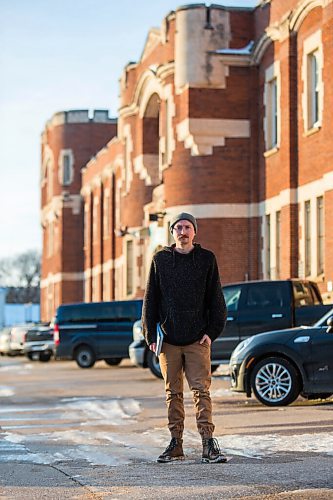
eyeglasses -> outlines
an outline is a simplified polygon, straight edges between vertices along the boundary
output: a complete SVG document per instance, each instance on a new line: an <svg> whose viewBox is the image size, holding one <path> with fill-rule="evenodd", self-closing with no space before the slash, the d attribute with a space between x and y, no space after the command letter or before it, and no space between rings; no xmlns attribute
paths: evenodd
<svg viewBox="0 0 333 500"><path fill-rule="evenodd" d="M181 232L183 229L187 231L191 229L192 227L192 225L191 224L187 225L178 225L178 224L174 226L173 229L178 232Z"/></svg>

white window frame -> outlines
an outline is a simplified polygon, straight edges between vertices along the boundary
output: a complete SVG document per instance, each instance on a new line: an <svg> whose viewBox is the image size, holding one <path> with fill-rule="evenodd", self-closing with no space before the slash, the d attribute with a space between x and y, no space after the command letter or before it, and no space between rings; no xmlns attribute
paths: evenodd
<svg viewBox="0 0 333 500"><path fill-rule="evenodd" d="M173 117L175 117L175 105L174 101L172 85L169 84L164 87L164 104L163 135L160 139L159 151L160 151L159 158L160 156L159 173L161 178L163 170L169 167L172 163L173 152L175 149L175 144L173 122ZM160 116L161 119L161 113Z"/></svg>
<svg viewBox="0 0 333 500"><path fill-rule="evenodd" d="M280 104L281 98L281 86L280 63L279 61L275 61L272 65L267 68L265 72L264 103L265 112L264 119L264 132L266 152L279 149L280 145L281 117L281 108Z"/></svg>
<svg viewBox="0 0 333 500"><path fill-rule="evenodd" d="M281 239L282 235L281 231L282 213L282 207L280 203L275 203L268 207L266 212L262 215L261 234L263 243L261 251L262 261L262 270L264 279L278 279L281 271ZM280 217L280 245L278 245L277 237L278 229L278 217ZM279 212L281 216L278 216Z"/></svg>
<svg viewBox="0 0 333 500"><path fill-rule="evenodd" d="M318 130L322 125L324 97L323 69L324 65L322 39L321 30L318 30L309 37L304 40L303 47L302 73L303 87L302 102L304 129L305 134ZM316 79L314 78L313 71L313 62L315 56L317 71ZM315 120L314 113L314 107L317 106L317 113L318 115Z"/></svg>

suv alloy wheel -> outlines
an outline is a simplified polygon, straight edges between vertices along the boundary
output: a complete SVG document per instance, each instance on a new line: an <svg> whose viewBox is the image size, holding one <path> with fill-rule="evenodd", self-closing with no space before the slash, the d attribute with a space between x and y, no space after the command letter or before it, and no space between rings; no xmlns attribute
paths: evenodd
<svg viewBox="0 0 333 500"><path fill-rule="evenodd" d="M251 386L256 398L262 403L268 406L284 406L293 402L298 396L300 392L300 386L298 373L295 367L286 359L277 357L269 357L258 362L254 367L251 377Z"/></svg>

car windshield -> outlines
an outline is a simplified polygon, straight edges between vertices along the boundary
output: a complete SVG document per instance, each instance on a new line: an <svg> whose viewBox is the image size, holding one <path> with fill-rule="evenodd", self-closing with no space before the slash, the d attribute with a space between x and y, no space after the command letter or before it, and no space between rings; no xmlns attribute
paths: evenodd
<svg viewBox="0 0 333 500"><path fill-rule="evenodd" d="M332 308L321 318L312 326L316 327L325 326L328 318L331 316L333 316L333 308Z"/></svg>

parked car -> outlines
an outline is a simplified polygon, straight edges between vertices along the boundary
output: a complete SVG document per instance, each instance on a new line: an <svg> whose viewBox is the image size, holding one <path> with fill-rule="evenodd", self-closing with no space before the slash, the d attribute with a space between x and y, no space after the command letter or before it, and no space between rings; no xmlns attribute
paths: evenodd
<svg viewBox="0 0 333 500"><path fill-rule="evenodd" d="M315 325L264 333L250 337L240 343L232 353L229 366L232 388L235 392L245 392L249 398L253 392L256 398L262 403L268 406L283 406L292 403L300 394L309 399L318 398L329 398L333 393L333 307Z"/></svg>
<svg viewBox="0 0 333 500"><path fill-rule="evenodd" d="M26 334L23 350L25 355L31 360L38 360L44 362L49 361L54 354L54 349L53 328L46 324L44 325L37 325L29 329Z"/></svg>
<svg viewBox="0 0 333 500"><path fill-rule="evenodd" d="M19 355L24 355L24 344L27 332L28 332L29 328L33 327L35 323L26 323L28 324L16 325L11 327L10 344L10 355L14 356Z"/></svg>
<svg viewBox="0 0 333 500"><path fill-rule="evenodd" d="M91 368L97 360L103 359L110 366L118 365L122 359L129 357L128 350L129 345L132 340L132 333L133 323L141 316L142 306L142 300L105 302L95 303L83 303L63 305L59 306L52 326L54 330L55 354L56 359L74 359L81 368Z"/></svg>
<svg viewBox="0 0 333 500"><path fill-rule="evenodd" d="M0 332L0 354L1 356L6 355L11 355L10 347L11 329L12 328L8 327L3 329Z"/></svg>
<svg viewBox="0 0 333 500"><path fill-rule="evenodd" d="M311 325L333 306L323 304L320 292L316 283L305 280L293 279L292 280L262 281L251 281L232 284L224 286L223 289L228 311L226 329L212 344L212 370L216 369L221 362L229 361L232 352L241 341L252 335L271 330L279 330L301 325ZM132 363L145 368L149 367L155 376L161 377L158 359L148 348L143 337L141 323L136 323L133 330L133 341L128 349Z"/></svg>

